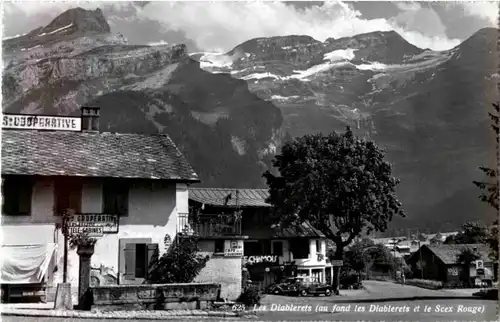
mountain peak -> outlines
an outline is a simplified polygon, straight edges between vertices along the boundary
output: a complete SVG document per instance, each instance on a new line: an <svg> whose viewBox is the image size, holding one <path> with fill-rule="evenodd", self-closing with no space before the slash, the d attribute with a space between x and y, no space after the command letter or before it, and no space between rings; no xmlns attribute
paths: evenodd
<svg viewBox="0 0 500 322"><path fill-rule="evenodd" d="M110 33L110 27L107 22L101 9L97 8L96 10L88 10L79 7L68 10L59 15L40 31L42 33L49 34L70 29L73 32Z"/></svg>

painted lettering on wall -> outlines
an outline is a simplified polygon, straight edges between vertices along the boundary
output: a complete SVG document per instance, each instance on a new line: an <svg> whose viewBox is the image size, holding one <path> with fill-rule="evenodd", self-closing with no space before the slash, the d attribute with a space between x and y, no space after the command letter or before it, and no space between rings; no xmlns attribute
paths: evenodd
<svg viewBox="0 0 500 322"><path fill-rule="evenodd" d="M448 268L447 270L449 275L452 276L458 276L458 269L455 267L451 268Z"/></svg>
<svg viewBox="0 0 500 322"><path fill-rule="evenodd" d="M250 264L254 264L263 262L267 262L272 263L277 262L277 256L275 255L266 255L262 256L245 256L244 258L244 262Z"/></svg>
<svg viewBox="0 0 500 322"><path fill-rule="evenodd" d="M50 116L36 115L22 115L4 114L2 121L2 128L9 129L23 129L46 130L54 130L77 131L81 131L81 118L77 117Z"/></svg>

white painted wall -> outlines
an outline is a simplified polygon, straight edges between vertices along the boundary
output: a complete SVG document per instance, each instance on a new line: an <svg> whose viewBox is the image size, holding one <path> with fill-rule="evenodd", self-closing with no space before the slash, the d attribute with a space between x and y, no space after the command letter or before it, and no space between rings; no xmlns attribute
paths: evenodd
<svg viewBox="0 0 500 322"><path fill-rule="evenodd" d="M318 261L318 257L317 255L318 251L316 248L316 240L318 239L310 239L309 242L309 257L305 259L296 258L292 259L294 260L296 265L302 267L325 266L326 264L326 240L324 239L320 239L321 244L321 248L320 252L323 256L323 259L320 261Z"/></svg>
<svg viewBox="0 0 500 322"><path fill-rule="evenodd" d="M150 183L136 184L130 187L129 196L129 213L127 217L120 218L119 234L107 234L97 242L92 260L92 266L98 266L103 265L111 268L116 274L118 270L118 246L120 238L151 238L153 243L159 243L160 251L164 250L163 240L166 234L170 234L172 238L176 236L177 214L188 210L188 192L186 184L164 183L152 181ZM61 232L55 230L55 224L60 221L60 217L53 215L54 195L54 184L51 178L40 178L34 185L32 200L32 216L2 216L2 244L32 244L54 242L58 243L58 271L55 277L55 282L62 282L63 258L63 238ZM102 208L102 188L100 180L86 180L83 186L82 197L82 212L93 212L100 213ZM75 250L69 252L68 270L70 282L77 287L78 271L78 257Z"/></svg>

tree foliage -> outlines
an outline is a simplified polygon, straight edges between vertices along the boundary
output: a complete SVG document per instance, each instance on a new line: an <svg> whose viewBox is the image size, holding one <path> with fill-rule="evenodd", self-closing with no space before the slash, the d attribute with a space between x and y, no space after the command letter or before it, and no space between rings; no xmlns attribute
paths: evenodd
<svg viewBox="0 0 500 322"><path fill-rule="evenodd" d="M364 230L384 231L394 215L404 216L401 204L394 193L399 180L393 177L391 165L384 160L384 152L373 142L356 138L349 127L344 134L338 134L334 132L326 136L321 134L304 136L285 143L280 154L273 159L273 165L281 173L278 177L267 171L264 176L270 189L270 195L267 201L275 207L275 218L283 227L293 225L307 220L336 244L337 253L341 254L344 247L350 244L352 240Z"/></svg>
<svg viewBox="0 0 500 322"><path fill-rule="evenodd" d="M196 239L191 237L186 237L178 238L172 243L169 235L165 236L165 248L168 250L160 257L158 253L154 254L150 265L147 283L155 284L172 283L191 283L205 266L210 256L200 255Z"/></svg>
<svg viewBox="0 0 500 322"><path fill-rule="evenodd" d="M268 171L263 174L269 187L270 196L266 201L274 206L274 219L283 228L300 224L305 221L309 222L335 244L335 259L343 259L344 248L363 232L378 231L385 231L389 223L395 215L405 216L402 206L396 197L395 190L399 180L392 176L392 166L384 160L385 153L373 142L356 138L348 126L344 134L333 132L328 135L319 134L300 137L285 143L281 151L273 161L273 165L278 171L280 175L275 175ZM333 282L335 293L338 293L339 268L335 266Z"/></svg>
<svg viewBox="0 0 500 322"><path fill-rule="evenodd" d="M473 182L482 192L480 199L485 202L498 211L499 209L499 204L498 167L500 163L499 156L500 114L500 103L493 104L494 112L489 114L490 118L492 122L491 126L495 134L497 158L497 168L493 169L485 166L480 167L480 170L483 171L487 178L485 181L475 181ZM489 237L487 241L490 246L491 250L490 256L496 260L498 260L499 252L499 233L498 228L499 222L497 218L493 224L489 232Z"/></svg>
<svg viewBox="0 0 500 322"><path fill-rule="evenodd" d="M374 242L368 238L364 238L358 241L357 241L350 246L347 250L344 255L344 269L351 269L359 273L365 269L367 264L372 261L373 253L379 248L376 248ZM331 259L335 258L334 257L334 253L330 254Z"/></svg>
<svg viewBox="0 0 500 322"><path fill-rule="evenodd" d="M473 181L474 184L481 189L482 193L479 198L483 201L487 203L495 209L498 210L499 208L499 198L498 175L498 169L492 169L488 167L483 166L479 169L487 176L487 180L483 181ZM499 122L500 118L499 114L500 112L500 103L493 104L495 112L493 113L489 113L492 122L491 126L495 134L496 138L496 148L498 153L499 136L500 126Z"/></svg>
<svg viewBox="0 0 500 322"><path fill-rule="evenodd" d="M470 267L472 263L481 258L481 257L478 253L473 250L469 248L464 248L458 255L457 253L456 262L458 264L464 265L463 266L462 272L463 276L463 280L470 285Z"/></svg>
<svg viewBox="0 0 500 322"><path fill-rule="evenodd" d="M488 243L490 236L488 230L488 228L481 223L468 221L462 225L461 230L455 235L451 235L447 237L444 243L447 244L473 244Z"/></svg>

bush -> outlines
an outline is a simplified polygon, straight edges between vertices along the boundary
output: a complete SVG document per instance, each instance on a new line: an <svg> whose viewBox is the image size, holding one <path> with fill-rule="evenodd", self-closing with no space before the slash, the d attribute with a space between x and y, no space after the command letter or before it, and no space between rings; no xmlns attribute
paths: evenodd
<svg viewBox="0 0 500 322"><path fill-rule="evenodd" d="M210 257L199 254L196 239L189 237L177 239L171 244L169 235L165 236L165 248L171 245L170 249L160 257L158 253L154 254L149 270L148 279L146 283L151 284L182 283L191 283L205 266Z"/></svg>
<svg viewBox="0 0 500 322"><path fill-rule="evenodd" d="M340 289L348 289L352 288L354 289L358 289L361 287L361 283L359 279L359 275L355 272L350 271L352 272L342 272L340 276Z"/></svg>
<svg viewBox="0 0 500 322"><path fill-rule="evenodd" d="M430 280L414 279L408 279L410 280L406 280L405 284L410 285L416 286L424 288L433 289L439 289L443 288L443 283L439 281Z"/></svg>
<svg viewBox="0 0 500 322"><path fill-rule="evenodd" d="M251 286L246 287L240 295L237 300L238 302L242 303L246 306L248 306L259 305L261 300L264 296L260 288L254 285L249 285Z"/></svg>

